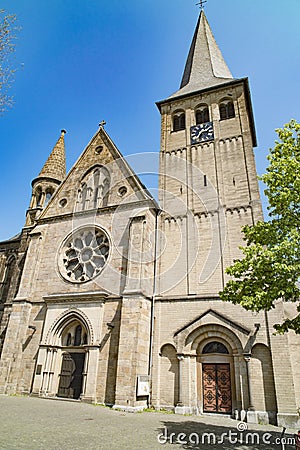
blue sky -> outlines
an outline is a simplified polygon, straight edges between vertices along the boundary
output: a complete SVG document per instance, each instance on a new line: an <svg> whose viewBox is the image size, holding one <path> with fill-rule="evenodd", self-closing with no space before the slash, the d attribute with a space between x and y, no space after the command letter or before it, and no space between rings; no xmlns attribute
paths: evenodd
<svg viewBox="0 0 300 450"><path fill-rule="evenodd" d="M37 176L59 136L61 128L67 129L66 141L67 167L71 167L98 128L98 123L104 118L107 122L106 129L123 154L159 151L160 131L160 116L154 102L165 98L178 89L199 12L196 0L128 0L124 2L111 0L1 0L1 8L18 15L18 23L22 28L18 36L15 63L18 68L12 90L15 100L14 106L0 118L0 165L1 169L0 188L0 241L11 237L22 228L31 194L31 180ZM299 53L300 31L300 0L207 0L205 11L217 42L234 77L249 76L259 146L255 150L258 173L263 173L266 166L266 156L276 137L274 130L293 118L299 121L300 92L299 87L300 60ZM149 177L150 189L153 181Z"/></svg>

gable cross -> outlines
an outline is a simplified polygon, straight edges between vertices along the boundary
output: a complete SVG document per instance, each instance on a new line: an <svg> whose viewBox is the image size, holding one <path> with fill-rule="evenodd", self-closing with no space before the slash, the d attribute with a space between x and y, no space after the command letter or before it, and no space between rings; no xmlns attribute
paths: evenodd
<svg viewBox="0 0 300 450"><path fill-rule="evenodd" d="M101 128L104 128L105 124L106 126L106 122L107 121L103 120L99 123L99 127Z"/></svg>
<svg viewBox="0 0 300 450"><path fill-rule="evenodd" d="M204 8L204 3L208 2L206 1L208 0L200 0L200 2L195 5L199 5L201 10L205 9Z"/></svg>

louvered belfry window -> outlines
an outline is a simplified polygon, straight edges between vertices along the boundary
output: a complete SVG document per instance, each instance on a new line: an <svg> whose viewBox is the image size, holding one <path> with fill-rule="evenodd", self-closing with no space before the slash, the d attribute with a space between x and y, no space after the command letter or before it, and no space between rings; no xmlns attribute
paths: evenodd
<svg viewBox="0 0 300 450"><path fill-rule="evenodd" d="M183 111L177 111L173 116L173 131L178 131L183 130L186 128L185 119L185 112Z"/></svg>
<svg viewBox="0 0 300 450"><path fill-rule="evenodd" d="M208 106L206 105L202 105L204 106L200 106L196 111L196 124L200 124L205 123L210 121L209 112Z"/></svg>
<svg viewBox="0 0 300 450"><path fill-rule="evenodd" d="M229 100L223 100L221 104L219 106L220 116L220 120L224 120L228 119L236 117L235 116L235 111L233 101Z"/></svg>

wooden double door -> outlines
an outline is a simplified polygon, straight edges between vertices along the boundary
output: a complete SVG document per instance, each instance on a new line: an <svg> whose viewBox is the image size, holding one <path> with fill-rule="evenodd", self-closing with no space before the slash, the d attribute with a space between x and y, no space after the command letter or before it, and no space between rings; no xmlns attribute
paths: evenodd
<svg viewBox="0 0 300 450"><path fill-rule="evenodd" d="M85 353L77 353L65 352L62 357L62 361L58 392L57 396L61 397L68 398L78 399L82 392L83 375L85 358Z"/></svg>
<svg viewBox="0 0 300 450"><path fill-rule="evenodd" d="M202 380L203 402L203 412L220 413L228 414L232 412L231 377L230 370L230 363L202 363Z"/></svg>

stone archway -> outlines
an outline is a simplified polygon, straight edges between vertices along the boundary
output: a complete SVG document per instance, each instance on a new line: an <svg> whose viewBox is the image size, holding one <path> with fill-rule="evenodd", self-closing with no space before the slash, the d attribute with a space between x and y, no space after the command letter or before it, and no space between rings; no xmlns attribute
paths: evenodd
<svg viewBox="0 0 300 450"><path fill-rule="evenodd" d="M246 365L243 354L243 348L241 336L245 344L246 339L241 334L248 336L249 332L237 326L232 322L226 321L233 325L228 328L225 324L210 322L201 324L202 317L198 320L193 322L188 326L176 333L175 337L177 342L177 354L182 355L181 368L182 376L179 383L179 391L182 396L183 408L184 412L211 412L232 414L245 409L248 399L248 382L246 369ZM204 408L203 369L205 369L207 378L209 370L214 371L215 383L217 378L224 379L225 385L227 382L227 395L223 394L222 402L212 411ZM203 350L206 345L214 342L225 345L229 353L220 353L220 351L203 354ZM216 383L215 390L220 389L220 384ZM226 405L225 396L228 400ZM234 332L236 327L238 333ZM213 365L209 368L209 363ZM207 313L206 319L209 318ZM204 368L204 364L208 365Z"/></svg>
<svg viewBox="0 0 300 450"><path fill-rule="evenodd" d="M82 393L84 377L85 360L86 354L84 346L87 344L87 331L82 323L77 318L66 325L61 334L61 344L62 348L61 361L61 367L59 375L59 381L57 395L59 397L78 399Z"/></svg>
<svg viewBox="0 0 300 450"><path fill-rule="evenodd" d="M65 311L64 311L54 320L46 333L42 343L47 346L56 346L64 344L64 337L65 332L73 321L77 321L81 323L86 332L86 336L87 344L94 345L94 334L92 325L88 317L84 312L77 308L71 308Z"/></svg>
<svg viewBox="0 0 300 450"><path fill-rule="evenodd" d="M242 409L242 400L247 389L247 381L243 375L243 382L240 375L243 373L245 364L243 357L243 347L237 335L231 329L219 324L206 324L194 330L186 339L186 343L189 343L192 350L196 352L196 363L197 383L196 387L197 403L198 410L202 413L213 413L232 414L235 409ZM209 346L211 351L204 350Z"/></svg>
<svg viewBox="0 0 300 450"><path fill-rule="evenodd" d="M98 363L99 348L94 345L94 335L93 328L89 319L85 313L77 308L70 308L57 315L57 316L45 330L43 338L39 348L35 376L33 384L33 392L39 395L55 397L56 396L75 399L79 399L95 400L95 391Z"/></svg>

